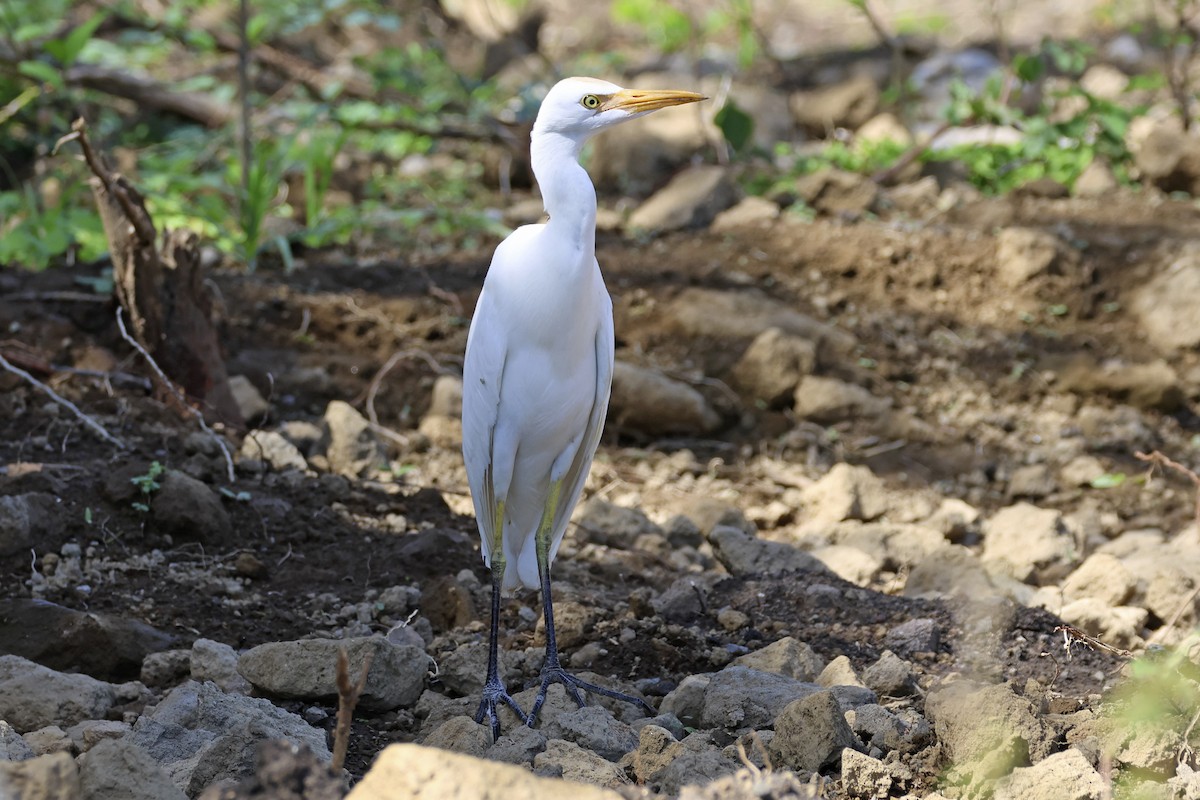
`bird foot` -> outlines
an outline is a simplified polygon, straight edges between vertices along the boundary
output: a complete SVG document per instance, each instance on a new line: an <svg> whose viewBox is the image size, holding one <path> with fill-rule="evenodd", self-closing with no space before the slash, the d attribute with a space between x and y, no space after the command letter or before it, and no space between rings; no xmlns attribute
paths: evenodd
<svg viewBox="0 0 1200 800"><path fill-rule="evenodd" d="M546 700L549 686L556 682L563 684L568 695L581 707L587 706L586 701L581 691L599 695L630 703L639 707L650 716L655 716L658 712L643 699L587 682L571 674L559 665L547 665L542 671L539 691L534 704L525 723L532 727L542 706Z"/></svg>
<svg viewBox="0 0 1200 800"><path fill-rule="evenodd" d="M532 717L525 714L497 678L497 680L486 683L483 690L481 702L475 716L475 723L482 723L486 720L491 729L494 743L500 736L500 724L497 711L500 704L508 706L523 724L530 724Z"/></svg>

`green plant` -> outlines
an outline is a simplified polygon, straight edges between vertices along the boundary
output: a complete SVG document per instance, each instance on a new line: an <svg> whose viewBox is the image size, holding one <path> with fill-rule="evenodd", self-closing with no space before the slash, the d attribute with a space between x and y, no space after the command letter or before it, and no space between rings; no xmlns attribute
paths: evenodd
<svg viewBox="0 0 1200 800"><path fill-rule="evenodd" d="M149 504L154 494L163 487L158 479L162 476L165 470L161 463L154 460L148 467L146 472L130 479L140 492L140 499L132 503L133 508L142 513L148 513L150 509Z"/></svg>

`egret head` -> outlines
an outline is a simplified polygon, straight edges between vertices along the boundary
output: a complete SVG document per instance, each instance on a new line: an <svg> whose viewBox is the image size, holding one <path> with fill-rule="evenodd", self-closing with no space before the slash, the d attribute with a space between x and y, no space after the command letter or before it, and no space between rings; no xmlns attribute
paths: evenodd
<svg viewBox="0 0 1200 800"><path fill-rule="evenodd" d="M561 80L552 88L543 101L534 126L534 132L553 132L582 140L606 128L659 109L704 100L704 96L690 91L674 90L639 90L625 89L609 82L592 78L575 77Z"/></svg>

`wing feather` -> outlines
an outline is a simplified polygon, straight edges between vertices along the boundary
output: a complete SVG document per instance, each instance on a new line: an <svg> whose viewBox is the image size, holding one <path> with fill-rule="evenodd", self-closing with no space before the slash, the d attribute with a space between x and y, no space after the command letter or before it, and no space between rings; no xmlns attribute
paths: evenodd
<svg viewBox="0 0 1200 800"><path fill-rule="evenodd" d="M491 550L499 522L495 519L496 501L493 468L493 455L503 376L507 353L505 327L495 322L495 311L485 287L479 298L469 332L465 358L462 417L463 427L463 453L485 560L490 564Z"/></svg>

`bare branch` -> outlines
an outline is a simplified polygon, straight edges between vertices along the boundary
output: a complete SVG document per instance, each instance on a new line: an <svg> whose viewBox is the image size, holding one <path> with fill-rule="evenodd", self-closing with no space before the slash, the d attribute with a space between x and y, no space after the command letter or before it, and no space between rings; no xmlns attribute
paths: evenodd
<svg viewBox="0 0 1200 800"><path fill-rule="evenodd" d="M87 415L72 402L64 398L47 385L33 377L30 373L12 364L0 353L0 367L20 377L47 395L59 405L67 409L86 426L104 440L121 449L127 449L127 445L108 432L104 427Z"/></svg>
<svg viewBox="0 0 1200 800"><path fill-rule="evenodd" d="M1182 474L1190 480L1197 491L1197 496L1195 502L1195 522L1200 526L1200 475L1188 467L1173 460L1156 450L1148 454L1141 452L1135 452L1135 457L1139 460L1150 463L1154 466L1159 466L1172 469Z"/></svg>
<svg viewBox="0 0 1200 800"><path fill-rule="evenodd" d="M354 710L364 689L373 659L373 652L367 651L360 669L360 674L356 683L351 685L349 674L349 660L347 652L344 647L339 649L336 678L339 697L331 767L336 774L343 769L348 746Z"/></svg>

